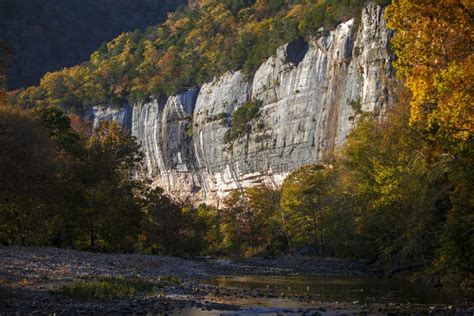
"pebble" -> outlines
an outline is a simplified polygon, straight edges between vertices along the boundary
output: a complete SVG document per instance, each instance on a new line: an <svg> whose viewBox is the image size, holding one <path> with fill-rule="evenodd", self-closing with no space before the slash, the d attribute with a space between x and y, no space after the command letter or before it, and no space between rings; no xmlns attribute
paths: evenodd
<svg viewBox="0 0 474 316"><path fill-rule="evenodd" d="M0 287L0 311L9 314L55 314L133 314L137 315L173 313L187 307L200 308L207 310L236 310L241 307L230 304L219 304L202 298L211 293L218 297L240 298L244 300L251 297L272 299L279 296L277 291L266 284L259 290L221 288L200 283L198 278L213 275L257 275L262 274L285 275L289 274L358 275L362 276L368 274L363 265L340 260L299 257L286 257L274 259L262 259L258 258L231 260L188 260L163 256L152 256L136 254L106 254L82 252L70 249L40 248L0 247L0 280L5 284L16 284L24 279L36 281L5 292L5 286ZM149 278L165 275L179 277L182 281L180 285L162 289L163 295L156 294L151 297L139 297L126 301L82 302L69 300L49 292L51 286L77 279L98 276L139 276ZM292 313L314 315L337 310L336 303L329 307L303 308L286 311ZM279 297L299 302L310 302L313 306L323 304L308 293L303 296L281 292ZM356 309L360 312L364 312L360 306L350 307L347 302L339 304L341 308ZM453 312L466 312L462 308L448 306L443 310ZM171 293L175 295L192 295L185 299L174 299L166 297ZM404 308L403 304L389 308L396 311ZM383 308L375 307L374 312L387 311ZM427 310L427 306L418 306L420 311ZM357 305L360 301L353 301L352 305ZM441 311L434 307L431 311ZM309 285L305 290L310 291Z"/></svg>

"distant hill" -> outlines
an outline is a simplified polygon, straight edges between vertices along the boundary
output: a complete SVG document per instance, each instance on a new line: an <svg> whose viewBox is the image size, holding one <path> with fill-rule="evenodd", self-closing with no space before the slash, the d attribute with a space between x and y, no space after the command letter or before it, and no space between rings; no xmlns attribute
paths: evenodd
<svg viewBox="0 0 474 316"><path fill-rule="evenodd" d="M165 20L168 12L173 11L180 5L185 4L187 0L0 0L0 40L3 40L12 52L7 73L8 77L8 89L14 89L37 84L45 72L56 70L81 63L89 59L91 53L104 42L112 39L119 34L126 31L131 31L159 23Z"/></svg>

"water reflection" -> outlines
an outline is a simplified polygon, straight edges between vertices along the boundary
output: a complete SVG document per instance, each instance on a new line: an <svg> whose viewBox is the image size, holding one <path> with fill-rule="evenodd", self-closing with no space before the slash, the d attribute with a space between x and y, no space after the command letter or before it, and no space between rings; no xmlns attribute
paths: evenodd
<svg viewBox="0 0 474 316"><path fill-rule="evenodd" d="M474 300L474 291L466 291L453 287L444 287L438 288L428 284L414 283L407 280L399 279L362 278L350 277L319 277L297 276L221 276L209 279L208 283L222 287L227 287L253 289L261 289L265 291L273 291L278 295L282 293L286 295L310 295L314 298L329 302L339 301L344 302L377 303L408 303L431 304L452 304Z"/></svg>

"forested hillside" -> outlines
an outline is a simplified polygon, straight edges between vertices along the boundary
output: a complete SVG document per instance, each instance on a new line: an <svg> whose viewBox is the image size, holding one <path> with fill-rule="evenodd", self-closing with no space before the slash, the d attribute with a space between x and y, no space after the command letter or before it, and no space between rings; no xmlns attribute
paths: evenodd
<svg viewBox="0 0 474 316"><path fill-rule="evenodd" d="M66 1L54 0L1 0L0 5L0 40L4 41L11 51L8 70L8 88L13 89L39 84L39 80L46 72L58 70L64 67L76 65L88 60L91 53L104 42L108 41L123 32L141 29L160 23L166 18L167 12L174 11L179 5L186 4L186 0L161 0L157 1L145 0L114 0L70 0Z"/></svg>
<svg viewBox="0 0 474 316"><path fill-rule="evenodd" d="M93 53L88 63L46 74L42 79L39 87L32 87L20 93L19 100L24 105L48 104L81 110L93 105L110 104L118 105L128 101L143 101L150 97L158 98L171 95L204 82L229 70L243 69L244 73L250 74L281 45L299 37L321 34L334 27L341 22L359 16L366 0L327 0L321 1L299 0L292 1L278 0L245 0L239 1L201 0L174 14L162 25L131 33L122 34ZM377 1L384 4L389 1Z"/></svg>

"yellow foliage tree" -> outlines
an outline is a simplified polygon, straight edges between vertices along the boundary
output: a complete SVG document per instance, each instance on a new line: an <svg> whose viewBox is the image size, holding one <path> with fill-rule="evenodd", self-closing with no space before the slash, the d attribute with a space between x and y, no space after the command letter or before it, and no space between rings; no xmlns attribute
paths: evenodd
<svg viewBox="0 0 474 316"><path fill-rule="evenodd" d="M465 141L471 138L474 131L474 104L473 100L474 58L473 48L474 38L473 20L474 8L474 1L470 0L396 0L386 9L386 16L388 20L388 26L396 32L392 40L397 58L395 65L398 76L405 84L411 93L411 108L410 123L415 124L420 124L436 139L445 139L457 141Z"/></svg>

